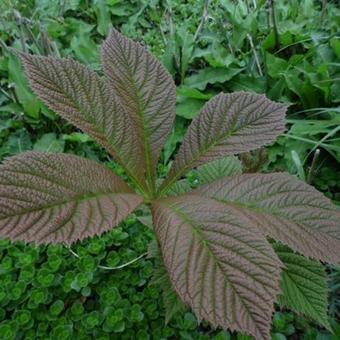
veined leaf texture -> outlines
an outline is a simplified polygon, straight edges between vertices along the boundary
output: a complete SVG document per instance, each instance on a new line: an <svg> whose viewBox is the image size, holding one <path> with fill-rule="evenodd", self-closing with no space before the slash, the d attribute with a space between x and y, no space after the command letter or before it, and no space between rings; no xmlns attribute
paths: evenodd
<svg viewBox="0 0 340 340"><path fill-rule="evenodd" d="M327 299L328 289L326 271L324 266L316 261L312 261L292 251L287 247L280 244L274 244L275 251L284 265L281 277L281 294L278 299L281 306L292 309L298 313L302 313L307 316L313 319L326 328L331 329L327 316Z"/></svg>
<svg viewBox="0 0 340 340"><path fill-rule="evenodd" d="M135 123L140 140L144 152L147 175L149 181L149 185L153 187L156 174L156 169L161 150L167 138L171 131L175 116L176 88L171 76L162 64L140 44L129 39L120 34L117 30L113 30L110 36L104 43L102 49L102 60L105 74L118 97L122 105Z"/></svg>
<svg viewBox="0 0 340 340"><path fill-rule="evenodd" d="M259 339L269 339L270 323L273 310L273 304L279 291L279 284L281 263L269 243L256 228L249 227L239 211L208 198L188 194L182 196L167 198L154 203L153 208L155 230L160 244L164 262L174 287L184 302L192 308L198 318L208 320L212 325L250 333Z"/></svg>
<svg viewBox="0 0 340 340"><path fill-rule="evenodd" d="M228 156L230 157L225 157L202 165L198 167L195 171L195 173L198 179L200 184L206 184L214 181L218 179L234 175L241 174L242 172L242 164L238 158L234 156Z"/></svg>
<svg viewBox="0 0 340 340"><path fill-rule="evenodd" d="M14 240L33 241L37 243L72 243L90 236L98 235L114 227L134 210L143 200L142 196L137 195L117 176L109 169L93 161L72 155L35 152L27 152L11 158L4 162L0 167L0 235Z"/></svg>
<svg viewBox="0 0 340 340"><path fill-rule="evenodd" d="M285 129L284 117L288 105L276 103L259 94L242 92L222 93L211 99L193 121L176 156L168 176L156 191L157 165L163 145L171 131L175 115L175 85L167 70L142 46L114 30L103 44L102 55L104 78L72 59L59 59L21 54L30 84L39 97L53 110L81 129L107 150L124 169L130 180L131 187L103 165L73 155L27 152L4 161L0 168L0 235L15 240L42 243L70 243L110 230L143 202L151 205L155 230L166 270L176 291L183 301L192 308L199 320L206 319L214 326L248 333L259 339L270 339L271 319L276 299L296 311L304 313L328 327L325 303L325 286L322 265L310 259L334 263L340 263L340 212L329 200L310 186L285 173L261 174L240 174L242 169L240 161L232 155L250 151L273 142ZM201 187L193 190L183 176L193 168ZM281 242L283 248L278 248L274 240ZM316 280L312 285L308 280ZM307 301L309 307L302 305Z"/></svg>
<svg viewBox="0 0 340 340"><path fill-rule="evenodd" d="M169 175L167 179L162 186L161 190L165 191L175 180L193 168L203 164L223 157L227 155L232 155L256 149L272 142L285 130L284 118L287 107L287 105L276 103L269 100L265 96L253 93L237 92L229 94L221 93L213 98L205 105L200 113L192 122L177 154Z"/></svg>
<svg viewBox="0 0 340 340"><path fill-rule="evenodd" d="M312 187L297 179L285 173L274 173L272 174L245 174L219 180L197 189L196 194L203 195L223 203L227 206L233 206L250 219L248 224L258 228L266 235L287 245L292 249L308 257L332 263L340 263L340 212L329 200Z"/></svg>
<svg viewBox="0 0 340 340"><path fill-rule="evenodd" d="M21 55L31 86L40 98L53 110L88 134L111 154L137 182L142 182L144 175L144 162L142 150L134 130L134 126L130 116L125 113L125 109L119 102L116 95L110 89L102 78L93 71L71 59L61 59L23 54Z"/></svg>

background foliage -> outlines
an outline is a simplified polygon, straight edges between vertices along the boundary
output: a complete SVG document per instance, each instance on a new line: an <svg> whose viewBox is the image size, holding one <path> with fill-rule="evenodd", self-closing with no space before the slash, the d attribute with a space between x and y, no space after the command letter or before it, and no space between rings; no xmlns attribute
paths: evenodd
<svg viewBox="0 0 340 340"><path fill-rule="evenodd" d="M73 153L104 162L117 173L123 175L122 170L88 137L64 122L39 101L28 86L19 61L10 48L46 55L72 57L99 71L99 47L112 25L120 28L123 33L144 43L166 66L173 76L178 87L176 127L163 151L159 172L161 176L168 172L168 164L190 121L206 101L218 92L242 90L264 93L273 100L291 103L287 132L273 146L255 153L242 155L243 170L247 172L285 170L310 183L339 204L340 200L340 178L339 174L340 146L340 39L338 32L340 21L339 1L287 0L275 1L253 0L189 1L135 0L37 0L17 1L3 0L0 5L0 86L0 159L27 150L34 150ZM147 212L139 211L120 226L102 237L77 244L70 249L60 246L37 247L0 241L0 339L112 339L116 338L141 339L179 338L186 339L246 339L250 337L210 329L205 323L198 325L193 314L179 306L174 310L171 296L162 297L162 275L157 268L157 259L144 257L122 269L110 270L104 268L119 266L145 254L153 238ZM339 317L340 313L339 289L340 271L336 268L327 267L330 292L330 320L334 334L319 327L306 318L279 308L274 317L273 339L338 339L340 335ZM199 180L194 171L188 175L189 184L194 187ZM175 316L169 321L171 310ZM168 307L165 316L164 302Z"/></svg>

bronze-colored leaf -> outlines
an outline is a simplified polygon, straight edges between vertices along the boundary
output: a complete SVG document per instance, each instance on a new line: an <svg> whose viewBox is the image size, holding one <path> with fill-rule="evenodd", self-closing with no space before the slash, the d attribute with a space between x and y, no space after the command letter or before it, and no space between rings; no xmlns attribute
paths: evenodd
<svg viewBox="0 0 340 340"><path fill-rule="evenodd" d="M147 174L149 181L149 186L152 187L155 177L155 173L157 164L161 150L171 130L175 115L176 92L175 85L170 75L167 71L155 57L148 53L145 47L138 43L121 35L117 30L113 30L110 36L104 43L102 49L102 60L105 73L116 94L119 98L122 105L135 123L140 140L140 144L144 146L145 159Z"/></svg>
<svg viewBox="0 0 340 340"><path fill-rule="evenodd" d="M287 105L276 103L259 94L243 92L235 92L228 94L221 93L210 100L203 108L199 114L193 121L190 126L173 164L168 177L164 182L161 188L161 192L166 192L173 183L187 172L193 168L203 164L226 156L240 153L256 149L272 142L285 130L285 123L284 119Z"/></svg>
<svg viewBox="0 0 340 340"><path fill-rule="evenodd" d="M99 235L115 226L132 212L143 201L142 197L137 195L117 176L109 169L93 161L78 157L73 155L36 152L26 152L8 159L0 167L0 236L9 238L13 240L33 241L37 243L54 243L61 242L69 244L93 235Z"/></svg>
<svg viewBox="0 0 340 340"><path fill-rule="evenodd" d="M271 246L262 234L257 229L247 225L247 221L239 211L211 199L194 195L187 194L182 196L165 198L153 203L153 213L155 230L160 244L164 262L175 289L185 303L191 307L199 319L206 319L215 327L221 327L249 333L259 339L270 339L270 328L274 302L279 291L279 283L281 268L281 263Z"/></svg>
<svg viewBox="0 0 340 340"><path fill-rule="evenodd" d="M218 180L194 191L198 195L203 195L217 200L226 204L226 207L233 206L249 218L249 225L259 228L266 235L287 245L292 249L301 253L306 256L332 263L340 263L340 211L325 197L312 187L288 174L282 173L275 173L271 174L245 174Z"/></svg>
<svg viewBox="0 0 340 340"><path fill-rule="evenodd" d="M141 148L131 121L116 97L101 78L93 71L71 59L57 59L49 57L35 56L27 54L21 54L22 58L31 86L38 96L53 110L88 134L103 147L123 166L130 177L142 187L145 169Z"/></svg>

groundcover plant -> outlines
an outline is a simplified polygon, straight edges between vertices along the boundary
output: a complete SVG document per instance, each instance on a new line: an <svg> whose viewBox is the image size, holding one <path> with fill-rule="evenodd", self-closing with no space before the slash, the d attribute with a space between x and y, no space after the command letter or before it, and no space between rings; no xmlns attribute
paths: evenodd
<svg viewBox="0 0 340 340"><path fill-rule="evenodd" d="M284 131L284 117L287 106L268 100L265 96L247 92L222 93L211 99L191 124L166 179L162 181L157 180L157 164L164 144L171 130L175 115L175 86L171 77L160 63L141 46L114 30L102 46L102 59L105 77L101 77L93 71L70 59L57 59L26 54L21 55L31 86L40 98L52 109L85 132L106 149L124 169L130 180L129 185L107 168L95 162L72 155L37 152L27 152L5 160L0 167L0 236L15 240L40 243L72 243L90 236L98 235L114 227L140 205L145 204L151 208L154 227L164 264L173 287L184 303L192 308L199 320L206 319L213 326L249 333L259 339L269 339L272 313L276 302L307 315L328 328L326 277L320 261L331 263L340 263L340 213L330 201L310 186L285 173L257 174L239 174L225 177L225 165L238 160L231 155L250 151L272 142ZM192 191L181 178L194 168L200 176L202 185Z"/></svg>

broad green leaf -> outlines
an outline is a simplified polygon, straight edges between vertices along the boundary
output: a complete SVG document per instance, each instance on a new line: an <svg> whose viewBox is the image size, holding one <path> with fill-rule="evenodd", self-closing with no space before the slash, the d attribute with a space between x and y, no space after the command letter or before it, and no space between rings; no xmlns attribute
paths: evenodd
<svg viewBox="0 0 340 340"><path fill-rule="evenodd" d="M180 53L180 70L181 82L183 82L191 60L194 48L195 41L194 40L194 35L190 33L190 31L187 26L186 24L185 24L177 28L176 37L177 44L179 45Z"/></svg>
<svg viewBox="0 0 340 340"><path fill-rule="evenodd" d="M167 43L163 54L161 58L161 60L163 64L168 71L172 76L175 76L178 70L179 66L179 47L178 47L176 42L175 35L173 34L168 36L170 37L167 39Z"/></svg>
<svg viewBox="0 0 340 340"><path fill-rule="evenodd" d="M32 143L30 134L25 129L21 129L12 134L9 138L6 143L5 143L1 146L0 153L11 156L22 152L28 151L32 149Z"/></svg>
<svg viewBox="0 0 340 340"><path fill-rule="evenodd" d="M234 156L229 156L203 165L197 168L194 172L199 180L199 184L206 184L208 183L224 177L240 174L242 173L242 164L238 158Z"/></svg>
<svg viewBox="0 0 340 340"><path fill-rule="evenodd" d="M205 94L196 89L187 87L178 87L177 90L177 98L176 111L176 115L187 119L191 119L197 116L198 113L205 103L205 101L211 98L214 94Z"/></svg>
<svg viewBox="0 0 340 340"><path fill-rule="evenodd" d="M265 58L267 69L268 74L274 79L281 78L282 76L286 71L289 67L289 62L281 58L279 58L269 53L265 53Z"/></svg>
<svg viewBox="0 0 340 340"><path fill-rule="evenodd" d="M70 43L70 47L77 59L84 63L91 66L94 69L99 70L99 51L98 46L95 42L91 37L91 35L87 32L82 30L81 32L77 32L77 35L74 35Z"/></svg>
<svg viewBox="0 0 340 340"><path fill-rule="evenodd" d="M6 116L0 119L0 134L4 131L5 131L11 128L12 126L13 128L14 119L7 118Z"/></svg>
<svg viewBox="0 0 340 340"><path fill-rule="evenodd" d="M46 243L64 242L69 244L87 237L101 234L115 226L139 205L143 201L142 197L135 194L123 181L107 168L95 162L72 155L37 152L26 152L5 161L0 167L0 236L27 242Z"/></svg>
<svg viewBox="0 0 340 340"><path fill-rule="evenodd" d="M206 68L202 70L198 71L198 73L186 78L184 82L185 86L201 90L204 90L207 86L209 84L223 83L231 79L243 70L239 68L235 68L229 67L227 68Z"/></svg>
<svg viewBox="0 0 340 340"><path fill-rule="evenodd" d="M283 306L291 309L298 313L302 313L308 317L312 318L326 328L331 329L329 323L327 315L327 297L328 293L327 278L324 266L316 261L312 261L291 251L290 249L282 245L276 244L274 247L275 251L284 265L281 277L281 285L282 295L279 296L279 303Z"/></svg>
<svg viewBox="0 0 340 340"><path fill-rule="evenodd" d="M298 136L314 136L322 133L326 134L331 132L331 138L333 136L332 132L333 128L337 128L340 124L340 116L334 118L326 120L317 119L313 120L296 120L292 119L287 121L292 125L288 133Z"/></svg>
<svg viewBox="0 0 340 340"><path fill-rule="evenodd" d="M30 89L21 68L20 62L17 57L13 54L9 54L8 69L9 74L8 76L10 82L14 82L15 86L15 91L18 98L24 109L26 114L32 118L37 119L39 118L39 114L41 107L41 102L36 97Z"/></svg>
<svg viewBox="0 0 340 340"><path fill-rule="evenodd" d="M104 81L94 72L75 61L71 59L57 59L46 57L23 54L22 58L31 86L41 99L53 110L85 132L106 149L124 168L127 173L139 184L144 176L142 154L129 116L125 114L117 98L109 89Z"/></svg>
<svg viewBox="0 0 340 340"><path fill-rule="evenodd" d="M262 93L266 92L267 81L265 76L260 77L256 77L252 75L239 74L233 78L230 82L229 86L227 87L229 88L233 91L246 91L251 92Z"/></svg>
<svg viewBox="0 0 340 340"><path fill-rule="evenodd" d="M201 52L202 56L209 64L211 66L215 68L229 68L233 63L238 64L244 64L244 61L239 59L230 53L225 47L226 46L222 46L221 41L217 39L213 39L215 38L213 37L210 38L214 41L209 45L208 49L205 49ZM198 54L195 54L195 56L199 56L199 52ZM201 38L205 39L204 36ZM205 50L206 50L206 52L202 52ZM206 53L209 51L211 53Z"/></svg>
<svg viewBox="0 0 340 340"><path fill-rule="evenodd" d="M56 134L54 133L49 133L45 134L39 139L35 142L33 149L35 151L56 152L62 152L64 151L65 141L61 139L57 138Z"/></svg>
<svg viewBox="0 0 340 340"><path fill-rule="evenodd" d="M121 104L126 110L130 117L135 122L136 130L132 134L137 134L140 139L140 144L143 145L143 153L145 157L146 172L150 191L155 191L154 187L157 163L163 146L167 138L171 131L175 115L176 94L175 85L170 75L157 59L150 54L143 46L123 36L118 31L113 30L110 36L104 43L102 49L102 58L105 74L119 99Z"/></svg>
<svg viewBox="0 0 340 340"><path fill-rule="evenodd" d="M187 172L193 168L203 164L226 156L245 152L256 149L272 142L285 130L284 117L287 106L282 104L276 103L271 101L264 96L253 93L240 92L236 92L231 94L226 94L222 93L210 100L191 124L176 157L168 177L165 181L161 188L161 192L166 192L176 180L180 178Z"/></svg>
<svg viewBox="0 0 340 340"><path fill-rule="evenodd" d="M133 16L133 12L134 14L136 10L136 5L135 7L133 3L125 2L116 2L112 5L114 6L110 6L110 12L115 16L122 17L129 16Z"/></svg>
<svg viewBox="0 0 340 340"><path fill-rule="evenodd" d="M164 53L162 57L162 61L164 65L171 74L174 75L178 72L180 76L180 82L182 83L184 79L189 66L189 64L192 58L194 47L194 36L188 28L186 23L180 25L176 25L175 30L169 32Z"/></svg>
<svg viewBox="0 0 340 340"><path fill-rule="evenodd" d="M333 37L330 41L330 45L334 51L334 52L339 59L340 57L340 39L335 37Z"/></svg>
<svg viewBox="0 0 340 340"><path fill-rule="evenodd" d="M249 224L261 230L263 234L283 243L295 251L312 258L332 263L340 263L340 211L324 196L312 187L290 175L283 173L275 173L271 174L245 174L219 180L197 189L194 193L208 197L224 203L226 207L236 207L239 212L249 217Z"/></svg>
<svg viewBox="0 0 340 340"><path fill-rule="evenodd" d="M196 89L188 87L182 86L180 87L178 87L176 91L177 93L177 97L192 98L194 99L207 100L211 99L214 95L209 93L209 94L204 93Z"/></svg>
<svg viewBox="0 0 340 340"><path fill-rule="evenodd" d="M66 2L63 3L59 1L41 0L35 0L35 6L38 13L39 10L41 16L46 15L50 16L51 17L61 17L65 12L69 10L73 10L74 11L78 9L79 10L78 5L79 7L80 0L70 0Z"/></svg>
<svg viewBox="0 0 340 340"><path fill-rule="evenodd" d="M301 72L295 68L290 70L284 74L285 83L285 87L287 88L300 97L303 107L318 107L322 106L322 102L321 98L320 93L316 87L313 87L308 79L301 80Z"/></svg>
<svg viewBox="0 0 340 340"><path fill-rule="evenodd" d="M273 50L275 47L275 34L273 30L271 30L271 31L265 39L263 40L262 45L263 49L266 50Z"/></svg>
<svg viewBox="0 0 340 340"><path fill-rule="evenodd" d="M176 106L176 113L177 115L186 119L191 119L195 118L205 103L205 101L197 99L191 98L181 98L183 99L178 99L178 102Z"/></svg>
<svg viewBox="0 0 340 340"><path fill-rule="evenodd" d="M104 36L108 34L110 25L111 23L111 17L108 6L107 5L107 1L105 0L95 0L93 4L94 6L94 10L96 14L97 20L97 29L98 33Z"/></svg>
<svg viewBox="0 0 340 340"><path fill-rule="evenodd" d="M239 331L247 332L259 339L270 339L270 327L274 301L279 291L279 283L281 268L281 263L271 246L256 228L249 227L245 218L235 209L208 198L188 194L182 196L165 198L152 203L155 230L160 244L165 266L170 277L174 288L184 302L192 308L199 320L203 319L207 320L215 327L221 327Z"/></svg>

